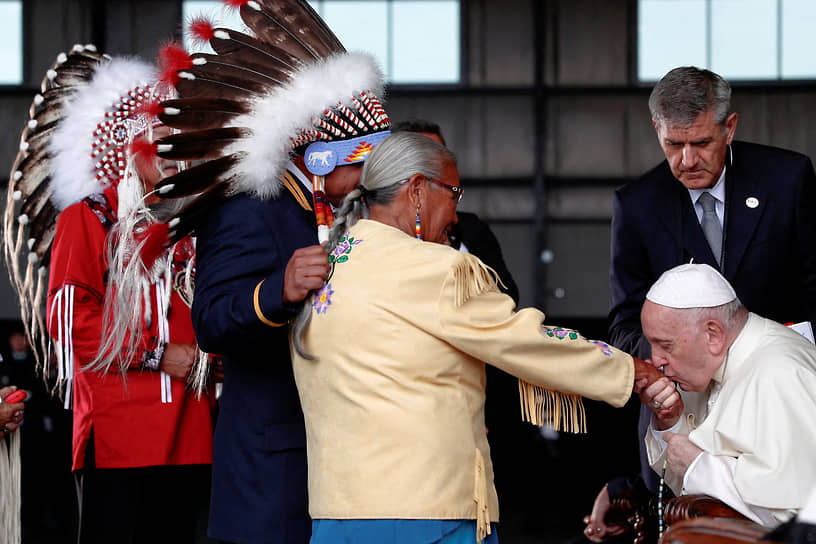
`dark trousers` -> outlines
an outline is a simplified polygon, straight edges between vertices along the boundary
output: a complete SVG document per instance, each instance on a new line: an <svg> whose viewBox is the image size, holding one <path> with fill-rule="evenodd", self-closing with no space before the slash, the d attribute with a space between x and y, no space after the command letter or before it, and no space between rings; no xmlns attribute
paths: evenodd
<svg viewBox="0 0 816 544"><path fill-rule="evenodd" d="M115 469L102 469L94 466L91 446L89 447L85 468L75 473L79 511L79 544L142 544L182 544L206 541L203 537L204 527L200 520L205 519L209 499L210 465L163 466Z"/></svg>

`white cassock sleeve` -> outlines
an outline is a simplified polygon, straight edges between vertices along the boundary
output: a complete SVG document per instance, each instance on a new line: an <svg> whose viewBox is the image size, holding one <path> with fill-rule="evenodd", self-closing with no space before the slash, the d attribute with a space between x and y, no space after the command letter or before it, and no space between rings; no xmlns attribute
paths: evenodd
<svg viewBox="0 0 816 544"><path fill-rule="evenodd" d="M688 436L690 429L687 416L685 413L671 428L660 431L654 427L654 415L644 439L649 463L653 470L659 475L663 474L663 469L666 456L667 443L662 436L666 432L671 432ZM682 480L667 470L664 476L665 483L671 488L675 495L680 495L682 491Z"/></svg>
<svg viewBox="0 0 816 544"><path fill-rule="evenodd" d="M683 482L684 492L688 494L704 494L717 498L753 521L768 527L774 527L793 513L789 510L771 509L749 504L743 501L734 484L734 475L738 459L732 457L712 455L703 451L692 463L686 472Z"/></svg>

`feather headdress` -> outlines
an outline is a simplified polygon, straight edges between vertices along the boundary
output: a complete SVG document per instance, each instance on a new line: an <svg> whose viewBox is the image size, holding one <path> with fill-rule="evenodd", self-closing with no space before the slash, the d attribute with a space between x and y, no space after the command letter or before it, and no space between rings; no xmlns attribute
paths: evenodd
<svg viewBox="0 0 816 544"><path fill-rule="evenodd" d="M280 179L292 151L314 142L323 142L330 147L318 150L314 161L306 161L311 173L320 178L336 166L360 161L386 136L391 123L380 101L383 91L383 76L373 57L362 53L347 53L337 38L305 0L224 0L231 5L239 5L241 17L253 36L228 28L216 28L199 19L192 24L199 38L208 41L216 54L196 53L178 74L178 99L165 102L161 119L165 124L181 129L181 133L159 140L159 156L179 160L195 160L201 163L163 181L156 189L163 198L201 194L171 222L170 236L175 241L195 228L196 224L221 197L243 192L262 198L276 198L282 186Z"/></svg>
<svg viewBox="0 0 816 544"><path fill-rule="evenodd" d="M29 112L30 118L22 132L19 150L11 171L4 222L4 251L10 276L18 294L24 325L33 344L42 348L35 351L36 357L48 353L42 311L51 246L59 213L69 206L93 195L99 195L111 186L119 186L119 217L138 215L138 210L143 209L141 184L137 182L125 183L131 177L130 152L128 148L139 134L151 128L156 121L153 103L170 96L163 89L160 94L153 84L158 76L154 67L136 59L114 58L98 53L95 47L77 45L68 53L61 53L42 81L40 93L35 96ZM67 359L60 367L59 383L71 380ZM24 273L21 269L21 256L28 251Z"/></svg>

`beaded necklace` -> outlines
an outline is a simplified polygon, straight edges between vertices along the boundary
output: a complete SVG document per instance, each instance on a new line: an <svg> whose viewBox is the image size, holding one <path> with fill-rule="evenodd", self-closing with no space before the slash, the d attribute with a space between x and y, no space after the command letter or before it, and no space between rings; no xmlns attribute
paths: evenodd
<svg viewBox="0 0 816 544"><path fill-rule="evenodd" d="M664 507L663 500L665 484L665 476L667 464L667 459L664 459L661 475L658 488L657 501L658 531L658 543L660 540L663 533L665 524L663 515L664 513Z"/></svg>

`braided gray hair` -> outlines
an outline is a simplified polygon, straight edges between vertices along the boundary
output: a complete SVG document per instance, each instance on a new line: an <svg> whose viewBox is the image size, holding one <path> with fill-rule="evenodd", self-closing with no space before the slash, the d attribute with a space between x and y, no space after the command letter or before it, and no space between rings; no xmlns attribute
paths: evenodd
<svg viewBox="0 0 816 544"><path fill-rule="evenodd" d="M455 156L445 147L428 137L416 133L402 132L390 135L378 145L365 161L359 186L348 193L336 213L325 249L330 255L348 229L355 224L362 213L363 206L386 205L392 202L403 188L403 182L418 172L428 178L439 178L445 164L456 164ZM303 334L310 323L312 312L311 298L307 298L293 325L292 336L292 345L297 354L305 359L313 360L314 356L306 352L303 346Z"/></svg>

